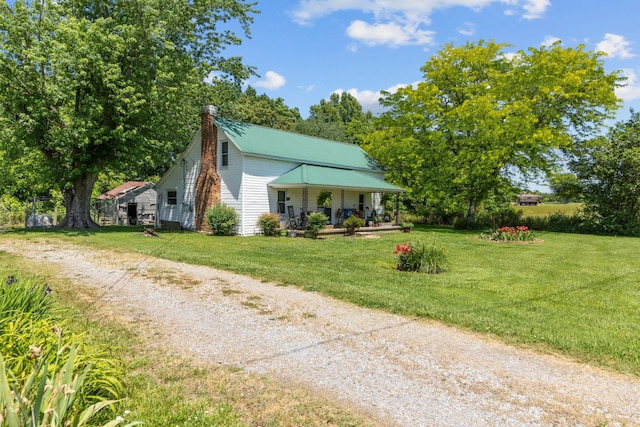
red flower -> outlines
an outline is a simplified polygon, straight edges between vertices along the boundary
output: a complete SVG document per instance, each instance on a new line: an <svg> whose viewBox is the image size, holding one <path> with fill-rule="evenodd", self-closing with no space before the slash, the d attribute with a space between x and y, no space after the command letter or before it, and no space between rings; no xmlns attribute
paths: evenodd
<svg viewBox="0 0 640 427"><path fill-rule="evenodd" d="M403 244L398 244L393 252L394 255L402 254L411 252L412 248L411 247L411 242L407 242Z"/></svg>

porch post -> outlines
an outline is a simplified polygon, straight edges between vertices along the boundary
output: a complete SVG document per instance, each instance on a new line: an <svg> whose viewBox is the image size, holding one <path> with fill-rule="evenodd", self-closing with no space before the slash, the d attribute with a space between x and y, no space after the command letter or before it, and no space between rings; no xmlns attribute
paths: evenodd
<svg viewBox="0 0 640 427"><path fill-rule="evenodd" d="M306 187L305 186L302 190L302 210L305 214L306 216L308 209L308 188Z"/></svg>

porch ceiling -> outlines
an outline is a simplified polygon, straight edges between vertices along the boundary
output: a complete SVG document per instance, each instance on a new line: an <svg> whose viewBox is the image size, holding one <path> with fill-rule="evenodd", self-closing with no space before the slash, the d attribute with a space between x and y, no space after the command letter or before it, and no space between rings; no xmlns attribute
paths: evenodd
<svg viewBox="0 0 640 427"><path fill-rule="evenodd" d="M404 191L404 189L385 182L385 181L366 174L351 170L303 164L273 180L268 185L274 188L301 188L308 187L335 188L390 193L398 193Z"/></svg>

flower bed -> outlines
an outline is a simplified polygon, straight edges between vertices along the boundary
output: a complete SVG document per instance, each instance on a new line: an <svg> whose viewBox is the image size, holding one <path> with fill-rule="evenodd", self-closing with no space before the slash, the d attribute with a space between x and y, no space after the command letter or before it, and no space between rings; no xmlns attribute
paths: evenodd
<svg viewBox="0 0 640 427"><path fill-rule="evenodd" d="M483 234L483 237L494 241L507 242L533 242L537 240L531 230L526 226L521 225L521 226L512 227L506 226L493 231L487 236Z"/></svg>
<svg viewBox="0 0 640 427"><path fill-rule="evenodd" d="M415 244L409 242L397 244L393 252L397 262L397 269L401 271L419 272L435 274L443 272L447 269L446 257L444 249L440 246L433 242L426 245L419 242Z"/></svg>

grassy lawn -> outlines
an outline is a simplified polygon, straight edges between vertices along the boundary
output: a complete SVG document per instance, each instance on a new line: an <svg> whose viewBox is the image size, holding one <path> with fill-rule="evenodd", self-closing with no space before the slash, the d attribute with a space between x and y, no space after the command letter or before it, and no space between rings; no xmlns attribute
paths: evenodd
<svg viewBox="0 0 640 427"><path fill-rule="evenodd" d="M536 206L516 206L516 209L522 211L523 213L522 217L546 216L558 212L571 215L578 211L582 207L582 203L542 203Z"/></svg>
<svg viewBox="0 0 640 427"><path fill-rule="evenodd" d="M95 232L25 232L5 233L1 238L58 239L121 251L133 251L184 262L205 265L245 274L268 281L297 286L365 306L405 315L439 320L452 325L497 336L507 342L532 347L540 351L562 353L583 361L640 375L640 336L636 326L640 324L640 257L640 239L552 233L537 233L544 242L539 244L502 244L479 239L479 233L439 228L415 227L410 234L398 233L385 234L377 239L330 237L315 241L310 239L250 237L215 237L191 233L163 233L161 238L144 237L142 233L112 229ZM444 274L432 275L401 272L395 269L392 251L396 244L409 240L424 240L435 238L448 251L450 270Z"/></svg>

